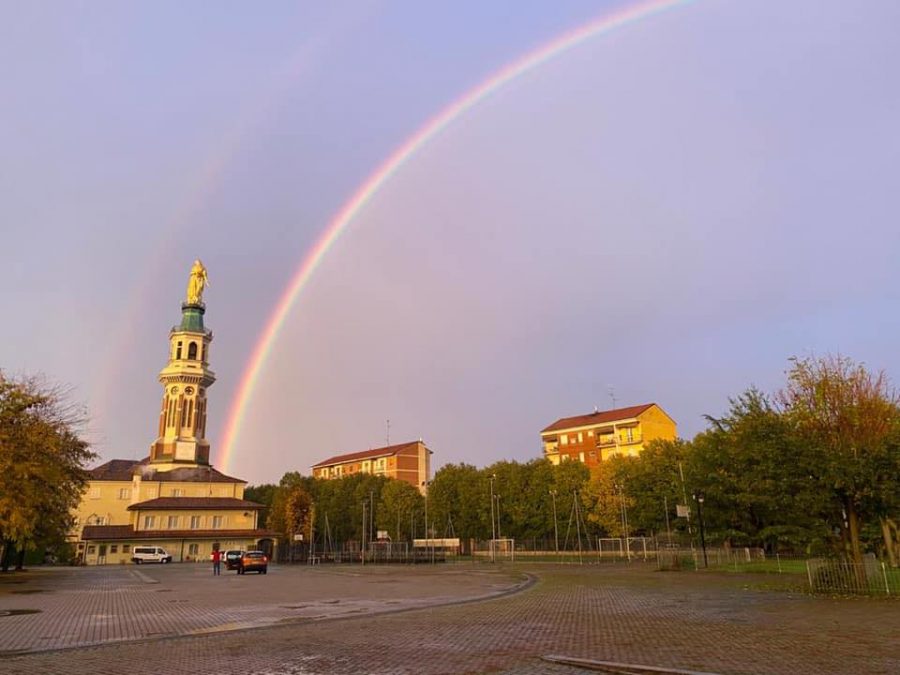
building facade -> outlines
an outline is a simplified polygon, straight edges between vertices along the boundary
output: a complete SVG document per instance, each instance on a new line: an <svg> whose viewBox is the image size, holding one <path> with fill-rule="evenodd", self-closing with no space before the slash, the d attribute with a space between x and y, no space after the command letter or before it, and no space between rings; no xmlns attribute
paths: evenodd
<svg viewBox="0 0 900 675"><path fill-rule="evenodd" d="M417 488L424 494L430 475L430 457L432 453L422 440L363 451L335 456L313 465L312 470L314 478L329 479L364 473L368 473L404 481Z"/></svg>
<svg viewBox="0 0 900 675"><path fill-rule="evenodd" d="M243 499L246 481L223 474L209 464L210 446L205 436L207 417L206 389L215 382L215 375L209 367L209 347L213 334L204 327L205 306L201 300L207 272L197 260L191 274L187 301L182 304L182 321L170 330L168 360L159 377L163 392L158 421L158 437L151 445L149 456L142 460L113 459L90 471L87 488L74 514L74 525L69 539L77 545L79 558L86 564L111 564L129 562L135 545L153 545L165 548L175 561L208 560L214 546L224 549L251 549L274 546L272 533L258 527L260 504Z"/></svg>
<svg viewBox="0 0 900 675"><path fill-rule="evenodd" d="M651 440L675 440L677 433L675 421L656 403L641 405L602 411L571 417L561 418L541 431L541 438L544 456L554 464L569 461L579 461L589 466L595 466L614 455L637 456Z"/></svg>

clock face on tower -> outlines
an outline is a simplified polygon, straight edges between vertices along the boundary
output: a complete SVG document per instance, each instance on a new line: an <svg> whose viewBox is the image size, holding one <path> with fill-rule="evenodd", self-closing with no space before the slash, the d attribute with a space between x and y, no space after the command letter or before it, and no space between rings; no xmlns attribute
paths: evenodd
<svg viewBox="0 0 900 675"><path fill-rule="evenodd" d="M195 459L195 444L191 442L180 441L176 443L175 452L175 460L185 460L189 461Z"/></svg>

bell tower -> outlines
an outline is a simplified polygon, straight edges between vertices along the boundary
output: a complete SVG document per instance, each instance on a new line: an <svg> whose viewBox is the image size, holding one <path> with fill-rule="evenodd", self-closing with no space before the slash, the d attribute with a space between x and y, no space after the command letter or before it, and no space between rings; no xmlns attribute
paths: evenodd
<svg viewBox="0 0 900 675"><path fill-rule="evenodd" d="M159 417L158 437L150 448L150 461L152 465L166 464L176 466L209 464L210 446L205 437L207 414L207 388L215 382L215 374L209 367L209 346L214 335L204 327L205 305L202 301L202 293L208 283L206 269L198 259L191 270L186 301L182 305L182 318L180 324L172 328L169 335L169 351L168 362L158 376L164 389Z"/></svg>

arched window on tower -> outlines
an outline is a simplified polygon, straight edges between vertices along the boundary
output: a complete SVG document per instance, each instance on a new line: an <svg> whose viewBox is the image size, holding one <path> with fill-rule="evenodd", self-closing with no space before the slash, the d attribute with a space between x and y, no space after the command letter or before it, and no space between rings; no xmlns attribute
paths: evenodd
<svg viewBox="0 0 900 675"><path fill-rule="evenodd" d="M201 344L200 351L200 360L203 361L205 360L205 354L206 348L205 344Z"/></svg>
<svg viewBox="0 0 900 675"><path fill-rule="evenodd" d="M188 354L188 360L197 360L197 343L193 341L189 343Z"/></svg>
<svg viewBox="0 0 900 675"><path fill-rule="evenodd" d="M182 357L182 343L180 340L177 344L176 351L176 359L180 360Z"/></svg>

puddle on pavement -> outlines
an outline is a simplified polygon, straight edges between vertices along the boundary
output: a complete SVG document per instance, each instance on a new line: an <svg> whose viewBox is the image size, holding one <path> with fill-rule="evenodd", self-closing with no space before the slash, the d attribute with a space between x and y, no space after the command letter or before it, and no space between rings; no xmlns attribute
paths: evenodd
<svg viewBox="0 0 900 675"><path fill-rule="evenodd" d="M0 618L11 616L26 615L40 613L42 610L34 609L13 609L9 610L0 610Z"/></svg>

